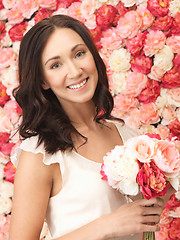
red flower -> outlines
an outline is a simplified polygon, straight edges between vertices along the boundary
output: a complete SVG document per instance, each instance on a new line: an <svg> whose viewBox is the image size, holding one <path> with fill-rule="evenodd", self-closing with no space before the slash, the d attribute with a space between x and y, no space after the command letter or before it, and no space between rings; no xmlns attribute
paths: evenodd
<svg viewBox="0 0 180 240"><path fill-rule="evenodd" d="M145 135L149 136L151 138L155 138L159 140L161 140L161 138L159 134L153 133L146 133Z"/></svg>
<svg viewBox="0 0 180 240"><path fill-rule="evenodd" d="M13 147L15 144L13 143L8 142L6 143L5 143L0 146L0 150L4 155L9 156Z"/></svg>
<svg viewBox="0 0 180 240"><path fill-rule="evenodd" d="M173 20L171 32L171 34L177 35L175 34L180 34L180 12L178 12L175 16Z"/></svg>
<svg viewBox="0 0 180 240"><path fill-rule="evenodd" d="M101 168L100 173L102 176L102 178L100 179L104 180L108 180L108 179L103 169L104 165L104 164L105 163L101 164Z"/></svg>
<svg viewBox="0 0 180 240"><path fill-rule="evenodd" d="M3 144L8 142L9 140L10 134L6 132L0 132L0 146L4 145Z"/></svg>
<svg viewBox="0 0 180 240"><path fill-rule="evenodd" d="M22 23L14 25L13 27L9 29L9 33L8 31L10 37L12 41L12 42L21 41L22 38L24 33L26 30L28 23L26 22L22 22Z"/></svg>
<svg viewBox="0 0 180 240"><path fill-rule="evenodd" d="M160 91L161 87L158 81L152 80L153 79L148 79L148 81L145 89L142 90L138 97L138 100L144 103L144 104L152 102L155 102L157 98L160 94Z"/></svg>
<svg viewBox="0 0 180 240"><path fill-rule="evenodd" d="M139 55L144 46L144 42L147 34L147 31L143 32L142 34L142 32L137 34L138 35L133 38L129 39L127 39L126 46L127 49L131 54L133 56Z"/></svg>
<svg viewBox="0 0 180 240"><path fill-rule="evenodd" d="M10 97L9 97L6 92L6 88L1 82L0 84L0 106L4 106L4 104L8 101Z"/></svg>
<svg viewBox="0 0 180 240"><path fill-rule="evenodd" d="M154 162L149 162L151 163L144 163L140 169L137 175L137 182L140 186L140 190L142 193L144 198L149 199L153 197L164 196L166 193L169 186L166 184L166 180L164 175L162 171L156 166ZM139 165L141 165L140 162Z"/></svg>
<svg viewBox="0 0 180 240"><path fill-rule="evenodd" d="M179 53L174 57L173 62L175 66L180 66L180 53Z"/></svg>
<svg viewBox="0 0 180 240"><path fill-rule="evenodd" d="M3 2L2 4L2 0L0 0L0 9L3 9L4 7Z"/></svg>
<svg viewBox="0 0 180 240"><path fill-rule="evenodd" d="M96 14L95 12L97 26L101 27L102 30L105 30L109 28L112 24L118 11L117 10L116 8L111 5L106 5L106 4L102 6L96 11Z"/></svg>
<svg viewBox="0 0 180 240"><path fill-rule="evenodd" d="M162 87L167 88L173 88L180 87L180 76L178 70L179 70L178 67L174 66L174 67L165 73L161 80L162 80Z"/></svg>
<svg viewBox="0 0 180 240"><path fill-rule="evenodd" d="M172 135L178 137L179 141L180 139L180 123L178 119L177 118L173 121L172 121L168 124L168 128L169 128Z"/></svg>
<svg viewBox="0 0 180 240"><path fill-rule="evenodd" d="M170 224L170 227L168 233L169 240L179 240L180 238L180 218L174 218Z"/></svg>
<svg viewBox="0 0 180 240"><path fill-rule="evenodd" d="M169 0L148 0L147 5L147 9L155 16L157 16L162 17L167 15L169 11Z"/></svg>
<svg viewBox="0 0 180 240"><path fill-rule="evenodd" d="M10 161L7 163L6 164L4 168L4 172L5 180L9 182L14 183L14 179L16 171L14 166L13 165L11 161Z"/></svg>
<svg viewBox="0 0 180 240"><path fill-rule="evenodd" d="M151 27L152 30L155 30L168 31L170 27L171 27L173 22L173 18L169 15L167 15L163 17L157 17L155 21L153 23Z"/></svg>
<svg viewBox="0 0 180 240"><path fill-rule="evenodd" d="M170 197L170 198L166 204L164 208L171 210L176 208L179 207L180 207L180 199L178 202L178 200L175 195L176 194L172 194Z"/></svg>
<svg viewBox="0 0 180 240"><path fill-rule="evenodd" d="M40 21L45 18L49 18L51 16L51 12L44 8L41 9L36 13L34 18L35 22L35 24L39 22Z"/></svg>
<svg viewBox="0 0 180 240"><path fill-rule="evenodd" d="M5 37L6 33L5 23L2 21L0 21L0 40L1 40Z"/></svg>
<svg viewBox="0 0 180 240"><path fill-rule="evenodd" d="M130 64L131 62L131 70L134 71L140 72L144 74L146 74L150 73L152 65L152 59L150 57L146 56L136 56L131 60Z"/></svg>
<svg viewBox="0 0 180 240"><path fill-rule="evenodd" d="M102 33L101 28L97 26L96 28L92 29L90 29L91 34L95 43L96 43L96 46L98 49L102 47L100 42L101 36L102 38Z"/></svg>

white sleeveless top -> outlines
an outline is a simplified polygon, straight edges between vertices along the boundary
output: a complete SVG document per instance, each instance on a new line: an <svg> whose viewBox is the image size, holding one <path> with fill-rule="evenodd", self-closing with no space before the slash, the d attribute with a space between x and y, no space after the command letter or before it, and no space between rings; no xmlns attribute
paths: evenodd
<svg viewBox="0 0 180 240"><path fill-rule="evenodd" d="M127 198L116 190L109 186L106 181L101 179L100 168L101 170L101 163L94 162L80 155L74 151L62 153L61 150L52 155L46 153L42 143L39 147L35 147L38 139L37 136L31 137L23 141L11 159L14 165L17 166L21 150L29 151L35 153L43 153L43 160L44 164L48 165L59 162L62 175L62 189L58 194L50 198L47 207L46 219L52 238L57 238L66 234L98 218L115 210L123 204L127 202ZM124 143L129 138L139 135L138 131L116 122L114 122ZM114 238L117 240L138 240L142 239L142 234L134 234L136 235Z"/></svg>

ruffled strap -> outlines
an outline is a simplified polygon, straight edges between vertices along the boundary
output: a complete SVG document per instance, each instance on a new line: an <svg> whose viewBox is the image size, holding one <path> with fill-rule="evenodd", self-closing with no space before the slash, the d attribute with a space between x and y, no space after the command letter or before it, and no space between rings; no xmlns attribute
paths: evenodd
<svg viewBox="0 0 180 240"><path fill-rule="evenodd" d="M19 160L20 155L22 150L34 153L42 153L43 155L43 162L45 165L49 165L55 163L59 163L60 165L62 177L64 174L64 168L63 153L60 151L58 151L54 154L48 154L45 150L43 142L42 144L41 144L37 147L38 138L37 136L33 136L33 137L28 138L23 141L22 142L19 147L16 148L15 152L11 157L11 161L16 168L17 168Z"/></svg>

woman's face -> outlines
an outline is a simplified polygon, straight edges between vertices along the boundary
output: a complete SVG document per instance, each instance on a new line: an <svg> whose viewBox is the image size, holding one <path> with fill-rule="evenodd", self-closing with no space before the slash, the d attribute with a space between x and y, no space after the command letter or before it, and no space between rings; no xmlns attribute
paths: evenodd
<svg viewBox="0 0 180 240"><path fill-rule="evenodd" d="M91 53L82 39L76 32L70 29L66 28L57 28L50 36L46 44L42 54L42 63L43 71L45 78L45 82L43 86L44 89L52 88L51 89L57 97L62 105L63 106L69 106L69 103L83 103L91 101L95 91L97 85L98 79L98 74L94 59Z"/></svg>

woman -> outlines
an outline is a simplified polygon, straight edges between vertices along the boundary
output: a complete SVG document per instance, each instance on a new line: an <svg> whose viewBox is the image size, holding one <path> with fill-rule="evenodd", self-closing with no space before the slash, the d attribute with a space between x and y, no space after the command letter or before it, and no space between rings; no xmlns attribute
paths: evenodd
<svg viewBox="0 0 180 240"><path fill-rule="evenodd" d="M76 20L68 16L59 15L43 20L30 29L21 42L19 57L19 73L20 85L14 93L16 99L23 111L23 118L20 127L20 134L24 139L16 155L12 160L17 167L15 183L12 216L10 230L10 240L38 240L44 220L47 220L53 239L61 240L77 240L116 239L142 239L142 232L159 230L158 224L162 210L163 200L159 198L149 200L141 199L127 204L126 197L109 187L107 183L101 179L100 170L103 156L117 145L121 145L129 138L139 134L116 120L110 115L113 107L113 99L108 90L108 82L105 67L86 27Z"/></svg>

